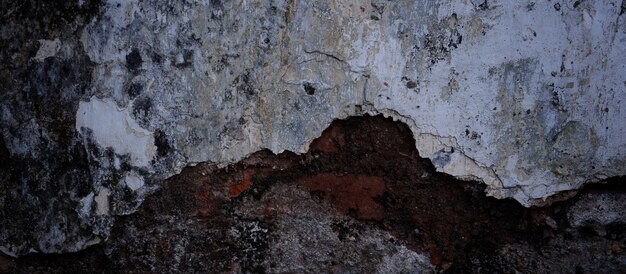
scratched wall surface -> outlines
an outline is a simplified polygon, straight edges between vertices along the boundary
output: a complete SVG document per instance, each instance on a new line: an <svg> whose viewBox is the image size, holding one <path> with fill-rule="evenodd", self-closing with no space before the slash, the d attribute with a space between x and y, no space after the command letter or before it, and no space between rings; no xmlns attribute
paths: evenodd
<svg viewBox="0 0 626 274"><path fill-rule="evenodd" d="M186 166L208 162L224 167L260 150L306 152L310 144L333 120L356 116L382 114L406 123L414 135L420 156L430 159L438 171L487 185L486 193L497 198L511 198L528 207L560 192L582 188L583 184L626 174L626 4L622 1L451 1L294 1L110 1L75 1L64 5L4 3L0 31L2 64L0 68L0 166L2 218L0 251L16 256L32 252L55 253L81 250L108 237L115 216L132 214L162 180L180 172Z"/></svg>

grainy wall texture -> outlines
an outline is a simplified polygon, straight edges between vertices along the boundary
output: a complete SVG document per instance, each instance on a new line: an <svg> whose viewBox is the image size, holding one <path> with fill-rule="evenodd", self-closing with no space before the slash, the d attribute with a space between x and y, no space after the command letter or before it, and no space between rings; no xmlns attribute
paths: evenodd
<svg viewBox="0 0 626 274"><path fill-rule="evenodd" d="M315 1L293 0L201 0L173 1L79 0L56 3L44 1L1 1L0 38L0 251L12 257L35 253L76 252L109 242L115 225L139 210L147 198L162 192L166 180L192 165L209 165L216 170L228 167L259 152L306 154L312 144L333 121L354 116L384 116L399 122L408 129L412 151L433 163L430 172L464 185L466 180L494 199L511 198L524 207L545 205L570 196L586 184L626 175L626 1L589 1L401 0ZM573 227L583 227L591 222L604 226L625 222L625 195L608 192L579 197L562 219ZM381 231L364 227L366 238L390 256L374 268L388 273L395 261L411 262L427 271L431 266L419 250L396 247ZM319 182L334 185L348 180L375 185L387 180L362 172L340 180L324 172L291 181L315 194ZM347 217L381 221L382 211L370 210L363 216L344 212ZM297 271L297 266L274 266L261 264L267 272ZM339 222L320 208L311 211L323 222ZM332 205L338 210L371 206L348 202ZM245 192L252 182L244 180L233 197ZM279 194L286 189L276 188L271 194L297 197L303 193ZM430 251L430 262L441 269L442 261L433 259L434 252ZM272 225L291 227L289 220ZM390 191L379 189L378 197Z"/></svg>

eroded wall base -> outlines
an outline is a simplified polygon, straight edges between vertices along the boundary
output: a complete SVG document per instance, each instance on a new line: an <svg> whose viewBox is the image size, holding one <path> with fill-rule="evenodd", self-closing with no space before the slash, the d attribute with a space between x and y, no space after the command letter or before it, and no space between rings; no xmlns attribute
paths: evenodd
<svg viewBox="0 0 626 274"><path fill-rule="evenodd" d="M110 239L79 253L59 255L29 255L3 264L18 272L45 271L115 271L158 272L166 271L195 272L341 272L389 273L447 271L451 273L476 272L509 272L513 270L530 273L567 272L615 273L626 271L626 241L623 206L626 195L623 178L584 189L574 198L545 207L527 209L514 200L500 200L485 196L483 186L476 182L465 182L437 172L429 160L420 157L410 130L405 124L377 116L353 118L333 122L302 156L287 152L277 155L266 150L256 153L238 163L221 168L206 163L191 167L163 183L161 189L146 199L136 213L116 219ZM599 209L595 201L607 206Z"/></svg>

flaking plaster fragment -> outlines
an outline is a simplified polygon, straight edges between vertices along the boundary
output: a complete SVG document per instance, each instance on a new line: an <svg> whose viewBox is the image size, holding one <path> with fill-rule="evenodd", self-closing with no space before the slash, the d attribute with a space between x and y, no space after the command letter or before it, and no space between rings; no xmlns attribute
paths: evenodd
<svg viewBox="0 0 626 274"><path fill-rule="evenodd" d="M96 214L99 215L108 215L109 213L109 195L111 194L109 189L105 188L104 188L99 191L98 195L96 195L94 199L96 203Z"/></svg>
<svg viewBox="0 0 626 274"><path fill-rule="evenodd" d="M133 165L139 167L150 167L150 162L154 157L156 153L153 133L143 128L131 117L128 109L118 107L115 102L109 99L100 99L93 97L89 102L80 102L76 119L76 129L80 132L83 127L87 128L91 130L94 138L101 147L112 147L116 153L122 155L129 154Z"/></svg>
<svg viewBox="0 0 626 274"><path fill-rule="evenodd" d="M60 49L61 47L61 41L57 38L53 39L55 40L48 40L42 39L38 40L40 44L40 46L36 54L33 58L33 59L38 61L41 62L45 60L46 58L55 56Z"/></svg>

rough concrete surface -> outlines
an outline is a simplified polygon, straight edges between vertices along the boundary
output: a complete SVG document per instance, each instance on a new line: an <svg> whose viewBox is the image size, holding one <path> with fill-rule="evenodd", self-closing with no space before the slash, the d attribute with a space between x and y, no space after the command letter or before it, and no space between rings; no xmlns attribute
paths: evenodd
<svg viewBox="0 0 626 274"><path fill-rule="evenodd" d="M12 258L29 254L78 252L91 246L105 253L116 246L114 233L120 222L140 213L146 200L167 188L165 180L194 165L210 165L215 169L226 168L259 152L311 154L312 143L335 120L367 115L389 117L407 126L412 150L432 163L434 171L459 184L467 180L489 196L507 201L509 197L524 207L545 206L573 196L588 183L603 182L626 174L626 1L498 1L484 0L394 1L372 0L354 1L252 0L160 1L81 0L60 2L32 1L0 1L0 125L2 132L0 145L0 251ZM293 198L331 188L344 197L325 206L338 211L331 214L322 209L300 212L322 223L337 219L340 211L347 220L382 222L385 213L378 198L369 201L349 198L367 194L380 198L391 192L380 185L394 181L358 172L339 180L335 171L315 173L291 182L306 190L303 194L292 189L273 189L271 193ZM574 230L590 226L606 237L606 227L624 223L624 195L608 192L578 196L571 210L561 216ZM370 250L369 244L387 255L369 269L390 272L403 261L426 268L421 248L388 242L394 231L366 226L364 241L341 247L352 250ZM328 226L309 232L311 220L288 219L271 223L277 227L271 246L275 248L287 237L310 234L326 237ZM433 260L434 252L428 251L431 264L442 270L464 262L465 269L475 269L463 259ZM264 265L251 258L247 261L270 272L299 271L295 265ZM230 192L242 194L253 182L245 181ZM368 191L344 187L347 181L365 185ZM322 265L305 260L297 266L313 269ZM288 222L300 222L299 231L288 231ZM333 153L333 144L322 145L324 153ZM522 254L531 254L524 247L512 246ZM354 207L373 209L348 214ZM324 248L337 249L338 243L326 243ZM327 255L306 255L321 260ZM253 202L236 206L255 207ZM355 260L367 260L362 253Z"/></svg>

